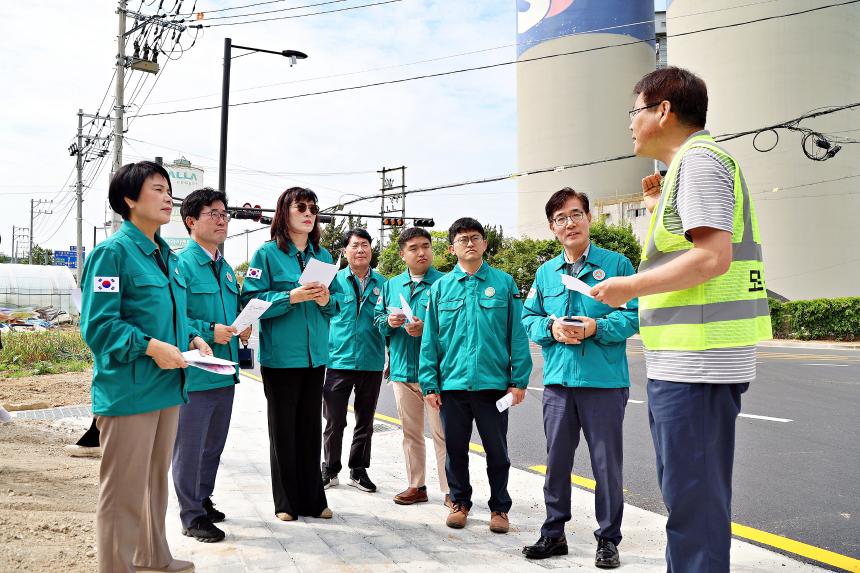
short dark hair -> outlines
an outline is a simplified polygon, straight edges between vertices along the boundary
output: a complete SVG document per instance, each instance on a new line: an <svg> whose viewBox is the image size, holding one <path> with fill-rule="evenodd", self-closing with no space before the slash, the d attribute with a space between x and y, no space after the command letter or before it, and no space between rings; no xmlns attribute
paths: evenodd
<svg viewBox="0 0 860 573"><path fill-rule="evenodd" d="M312 201L319 206L317 195L310 189L299 187L291 187L284 191L278 199L274 216L272 220L270 233L271 239L275 240L282 251L289 252L288 244L290 240L288 227L289 215L289 209L292 203L302 201ZM319 218L317 214L313 230L308 234L308 239L315 249L319 249L320 235Z"/></svg>
<svg viewBox="0 0 860 573"><path fill-rule="evenodd" d="M428 240L432 243L432 237L428 231L421 227L411 227L404 230L400 235L398 239L398 245L400 250L404 249L408 241L417 238L424 238Z"/></svg>
<svg viewBox="0 0 860 573"><path fill-rule="evenodd" d="M186 217L191 217L195 219L199 219L203 207L210 206L217 201L221 201L226 209L228 205L226 193L220 190L216 190L210 187L205 187L192 192L183 199L180 209L180 214L187 231L190 233L191 229L186 222Z"/></svg>
<svg viewBox="0 0 860 573"><path fill-rule="evenodd" d="M656 104L665 100L671 103L671 111L675 113L679 121L686 125L703 128L706 123L708 104L707 88L705 83L700 77L685 69L672 66L656 70L644 76L634 87L634 94L641 94L646 105Z"/></svg>
<svg viewBox="0 0 860 573"><path fill-rule="evenodd" d="M584 193L576 191L570 187L565 187L552 194L545 206L545 211L548 221L551 221L554 214L563 207L566 202L572 198L576 198L581 202L586 214L590 213L589 197Z"/></svg>
<svg viewBox="0 0 860 573"><path fill-rule="evenodd" d="M364 239L368 241L368 243L372 243L372 238L366 229L362 228L356 228L347 230L343 235L342 240L342 246L345 248L349 243L352 237L355 236L359 238Z"/></svg>
<svg viewBox="0 0 860 573"><path fill-rule="evenodd" d="M465 217L456 220L450 227L448 233L448 239L450 244L454 244L454 238L461 233L471 231L476 231L481 234L482 238L486 238L486 234L484 228L479 221L473 218Z"/></svg>
<svg viewBox="0 0 860 573"><path fill-rule="evenodd" d="M124 165L113 175L109 185L108 200L111 208L125 220L129 219L130 209L124 199L128 198L134 201L138 200L143 184L151 175L162 175L166 180L172 197L172 188L169 174L163 166L151 161L141 161Z"/></svg>

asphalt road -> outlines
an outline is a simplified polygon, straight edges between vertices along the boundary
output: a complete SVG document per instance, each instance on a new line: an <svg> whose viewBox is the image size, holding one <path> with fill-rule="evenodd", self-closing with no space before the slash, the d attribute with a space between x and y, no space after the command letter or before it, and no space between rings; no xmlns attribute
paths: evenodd
<svg viewBox="0 0 860 573"><path fill-rule="evenodd" d="M860 351L818 350L768 347L759 351L758 377L741 399L743 414L791 421L741 417L738 421L734 476L733 521L744 525L860 559L860 383ZM625 419L625 473L626 501L635 506L666 514L656 482L655 457L648 424L644 362L639 341L631 340L627 346L632 386ZM542 428L541 396L543 360L538 350L533 351L534 367L527 399L511 411L508 440L512 465L524 469L545 464L545 439ZM574 474L592 479L587 444L582 440L575 456ZM388 385L382 389L377 411L397 418L393 393ZM480 437L474 431L472 441L480 445Z"/></svg>
<svg viewBox="0 0 860 573"><path fill-rule="evenodd" d="M792 347L766 347L759 350L758 377L742 399L742 414L737 423L736 460L734 470L733 522L860 560L860 350L816 350ZM666 514L656 482L655 457L648 424L645 368L640 341L628 341L628 356L632 386L624 424L626 501L634 506ZM534 365L526 401L511 410L508 440L512 466L526 470L546 463L541 407L543 362L539 349L533 347ZM573 474L593 479L586 442L582 439L575 458ZM391 385L384 384L376 411L386 416L398 418ZM471 441L480 445L480 438L475 430Z"/></svg>

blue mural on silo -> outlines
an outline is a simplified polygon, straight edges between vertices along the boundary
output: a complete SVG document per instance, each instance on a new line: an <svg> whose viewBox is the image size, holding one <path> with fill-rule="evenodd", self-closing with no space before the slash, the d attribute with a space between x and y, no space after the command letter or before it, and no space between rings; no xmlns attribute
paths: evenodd
<svg viewBox="0 0 860 573"><path fill-rule="evenodd" d="M625 35L635 39L646 41L654 45L655 36L654 21L654 0L516 0L518 12L518 56L528 49L540 43L554 38L581 33L601 33Z"/></svg>

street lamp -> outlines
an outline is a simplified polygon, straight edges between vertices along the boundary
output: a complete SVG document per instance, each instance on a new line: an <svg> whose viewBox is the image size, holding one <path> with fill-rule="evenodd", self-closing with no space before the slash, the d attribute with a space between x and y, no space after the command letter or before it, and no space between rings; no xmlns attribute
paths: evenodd
<svg viewBox="0 0 860 573"><path fill-rule="evenodd" d="M296 64L298 60L308 58L307 54L299 51L291 50L274 51L232 44L232 38L224 38L224 56L221 113L220 140L219 167L219 179L218 188L222 191L226 191L226 172L227 138L229 103L229 97L231 53L232 49L240 49L249 51L273 54L289 58L291 67Z"/></svg>

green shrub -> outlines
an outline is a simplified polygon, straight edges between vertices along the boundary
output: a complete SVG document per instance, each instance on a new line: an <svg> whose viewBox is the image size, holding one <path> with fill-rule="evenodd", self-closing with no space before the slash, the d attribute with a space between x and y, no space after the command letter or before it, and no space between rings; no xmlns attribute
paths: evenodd
<svg viewBox="0 0 860 573"><path fill-rule="evenodd" d="M47 374L83 370L92 365L92 354L84 342L78 330L55 329L35 332L18 332L4 333L2 337L3 348L0 352L0 372L5 375L19 376Z"/></svg>
<svg viewBox="0 0 860 573"><path fill-rule="evenodd" d="M770 310L775 338L793 338L803 340L830 340L851 341L860 339L860 297L844 297L846 298L801 300L781 302L770 298Z"/></svg>

